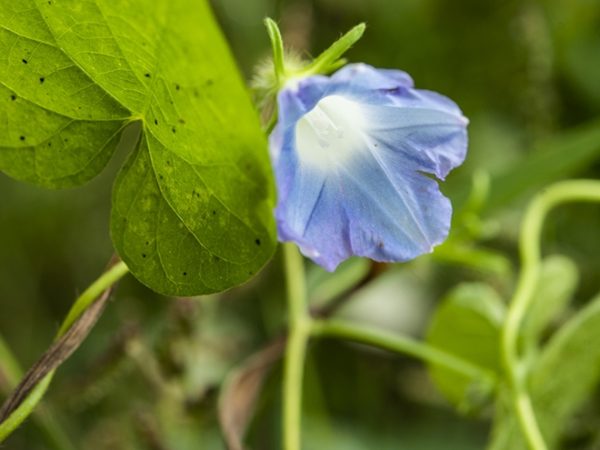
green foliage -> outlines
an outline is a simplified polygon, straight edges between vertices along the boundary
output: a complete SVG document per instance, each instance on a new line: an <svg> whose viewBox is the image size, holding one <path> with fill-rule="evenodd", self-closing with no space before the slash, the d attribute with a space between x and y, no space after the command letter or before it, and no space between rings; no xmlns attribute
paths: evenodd
<svg viewBox="0 0 600 450"><path fill-rule="evenodd" d="M600 30L598 26L600 19L600 10L594 2L583 0L573 0L567 3L557 0L547 0L543 3L547 13L554 43L557 50L557 58L560 62L559 66L573 87L582 94L582 98L591 104L600 102L600 86L594 80L600 79L600 60L596 57L600 41Z"/></svg>
<svg viewBox="0 0 600 450"><path fill-rule="evenodd" d="M579 272L574 262L567 257L557 255L546 258L542 263L539 278L530 308L524 320L523 327L521 332L523 343L526 348L537 349L544 332L552 322L559 318L573 297L579 278Z"/></svg>
<svg viewBox="0 0 600 450"><path fill-rule="evenodd" d="M497 374L500 372L499 340L501 324L504 318L505 308L501 298L490 286L480 283L461 284L451 291L436 310L429 328L426 341L433 347L444 350ZM464 376L439 365L429 365L430 374L436 386L450 401L463 411L472 411L479 408L489 401L492 387L481 383L483 381Z"/></svg>
<svg viewBox="0 0 600 450"><path fill-rule="evenodd" d="M330 275L309 264L308 291L313 307L343 306L339 313L406 343L403 356L324 338L308 347L315 372L305 378L304 448L482 449L489 439L492 450L527 450L504 367L499 368L499 328L506 318L500 298L508 298L514 287L513 272L522 266L516 257L518 224L524 202L556 180L579 176L598 178L600 150L599 32L600 2L593 0L543 0L538 2L398 0L217 0L212 3L245 75L270 51L262 19L274 16L288 44L304 56L316 54L357 23L366 22L369 30L348 56L350 60L409 71L418 87L442 92L457 101L470 120L468 161L442 185L456 212L450 240L428 257L386 271L357 258ZM197 291L185 283L191 276L198 290L218 289L255 271L272 252L271 190L264 139L222 40L201 0L116 1L0 0L0 170L15 178L52 188L86 187L49 193L0 175L0 331L24 366L37 358L63 318L74 292L96 276L112 250L108 240L109 196L120 158L111 158L119 144L131 150L114 192L113 237L119 251L141 280L163 293ZM180 450L222 448L214 395L227 370L281 333L285 326L283 275L278 259L254 284L197 302L166 302L131 280L124 282L82 351L61 368L38 413L49 407L56 422L76 447L94 450L168 448ZM598 290L600 209L574 205L555 211L539 242L545 254L561 253L543 260L518 337L519 373L529 372L526 385L545 437L554 449L585 450L600 449L598 437L598 299L576 312ZM249 448L280 450L281 374L276 367L256 405L257 413L245 441ZM11 435L7 449L65 449L37 430L40 415ZM418 362L407 356L407 347L438 359L427 367L436 388L467 417L460 417L433 393ZM477 377L447 369L443 361L461 361L490 369L498 382L481 385ZM200 249L195 234L233 261L245 260L256 249L258 259L219 270L207 259L215 249ZM191 201L185 201L192 183L210 212L217 211L215 222L193 213ZM79 21L82 10L100 6L107 19ZM436 343L418 341L430 316L434 319ZM489 191L471 186L475 171L489 175ZM166 158L174 154L173 176L183 180L181 192L167 173ZM53 34L61 19L74 22L70 33ZM152 91L161 110L139 107ZM74 7L68 16L51 17L51 7ZM217 198L243 221L220 214ZM252 227L270 235L257 247ZM495 415L488 407L473 416L490 398L495 393ZM78 54L88 44L105 55ZM0 388L9 361L0 357ZM463 208L470 191L478 201ZM130 145L121 138L123 132L136 139ZM441 304L434 301L443 292L451 292ZM321 396L318 406L309 402L316 392ZM104 56L126 51L121 60ZM147 58L161 64L142 67ZM153 55L158 41L164 54ZM104 39L74 39L93 35ZM179 246L168 244L177 235Z"/></svg>
<svg viewBox="0 0 600 450"><path fill-rule="evenodd" d="M550 444L555 444L568 423L569 419L588 398L600 381L600 348L596 345L589 345L600 340L600 297L596 297L561 328L546 346L532 372L530 383L535 403L538 407L543 430Z"/></svg>
<svg viewBox="0 0 600 450"><path fill-rule="evenodd" d="M570 131L548 139L535 151L514 165L493 177L490 196L485 206L485 210L490 211L497 208L505 207L513 201L542 188L549 183L555 180L567 177L582 170L599 157L600 153L600 122L595 121Z"/></svg>
<svg viewBox="0 0 600 450"><path fill-rule="evenodd" d="M138 147L119 176L113 193L112 235L117 250L137 278L158 292L174 295L192 295L224 290L253 276L272 255L275 240L271 212L273 192L264 136L227 48L205 2L144 0L82 3L75 0L48 1L26 0L19 2L1 2L0 11L0 169L18 179L53 188L75 187L95 177L109 161L125 128L139 122L142 129Z"/></svg>
<svg viewBox="0 0 600 450"><path fill-rule="evenodd" d="M555 445L573 413L581 406L589 393L600 380L600 351L597 356L585 348L597 338L600 314L600 297L567 323L539 352L538 347L545 331L564 311L572 298L578 281L578 271L573 262L564 256L550 256L541 263L538 281L520 335L531 365L530 391L537 416L548 443ZM427 338L429 344L491 370L497 375L499 381L496 393L496 413L493 437L489 448L495 450L524 450L528 448L512 411L500 361L500 331L506 315L504 304L496 292L489 286L480 283L460 284L445 297L432 318ZM482 387L476 384L482 380L471 379L440 366L430 365L430 374L437 388L462 411L470 412L491 400L490 391L482 391ZM584 377L578 380L579 373Z"/></svg>
<svg viewBox="0 0 600 450"><path fill-rule="evenodd" d="M541 429L550 448L556 448L562 435L568 430L573 414L589 400L590 395L600 382L600 347L592 344L600 339L600 297L596 297L564 325L547 344L538 358L533 364L529 381L530 392ZM506 405L501 405L495 425L492 441L489 448L495 450L526 450L527 446L517 428L514 417Z"/></svg>

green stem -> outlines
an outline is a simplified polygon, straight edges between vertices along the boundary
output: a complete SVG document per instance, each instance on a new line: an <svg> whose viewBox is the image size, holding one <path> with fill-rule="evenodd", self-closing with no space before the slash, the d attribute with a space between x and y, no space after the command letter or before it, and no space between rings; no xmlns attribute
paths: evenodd
<svg viewBox="0 0 600 450"><path fill-rule="evenodd" d="M394 352L409 355L430 364L442 366L466 377L477 380L484 380L492 386L495 382L495 377L491 371L469 362L444 351L428 345L410 337L384 331L371 326L363 325L340 319L326 319L313 322L312 331L313 336L324 336L340 338L372 346Z"/></svg>
<svg viewBox="0 0 600 450"><path fill-rule="evenodd" d="M130 271L124 262L120 261L101 276L80 295L70 310L62 324L56 337L56 340L60 339L73 324L90 305L107 289L114 284Z"/></svg>
<svg viewBox="0 0 600 450"><path fill-rule="evenodd" d="M5 421L0 424L0 443L2 443L33 411L44 395L53 377L54 371L51 371L40 381L21 404Z"/></svg>
<svg viewBox="0 0 600 450"><path fill-rule="evenodd" d="M47 407L38 409L34 415L34 422L42 432L49 446L57 450L74 450L75 446L71 443L69 438L56 419L52 411ZM4 393L8 395L13 388L17 385L23 373L18 362L0 335L0 373L4 378L6 382L6 386L0 386L5 391Z"/></svg>
<svg viewBox="0 0 600 450"><path fill-rule="evenodd" d="M531 303L539 275L541 256L541 247L540 238L544 221L549 211L560 204L572 201L585 201L600 202L600 182L595 180L577 180L557 183L538 195L531 203L526 213L521 230L519 245L522 266L515 292L509 308L502 332L502 359L512 392L512 401L518 417L521 428L531 450L546 450L547 448L535 416L531 400L528 393L527 378L528 372L519 355L518 342L520 328Z"/></svg>
<svg viewBox="0 0 600 450"><path fill-rule="evenodd" d="M61 326L55 340L60 339L88 307L107 289L114 284L128 272L128 269L124 262L119 262L106 272L78 297ZM36 385L26 398L12 414L4 421L0 425L0 444L32 413L39 402L41 400L53 378L54 371L51 371Z"/></svg>
<svg viewBox="0 0 600 450"><path fill-rule="evenodd" d="M285 354L283 392L283 428L284 450L301 450L301 419L304 364L307 344L310 337L311 321L308 311L306 297L305 274L303 258L294 244L288 243L284 247L285 268L286 272L289 328L287 345Z"/></svg>

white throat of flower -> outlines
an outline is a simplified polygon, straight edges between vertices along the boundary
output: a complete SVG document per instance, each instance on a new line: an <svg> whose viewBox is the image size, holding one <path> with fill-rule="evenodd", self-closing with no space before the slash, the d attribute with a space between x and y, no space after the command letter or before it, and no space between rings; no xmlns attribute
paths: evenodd
<svg viewBox="0 0 600 450"><path fill-rule="evenodd" d="M363 130L366 124L359 104L340 95L331 95L321 99L314 108L302 117L296 124L296 146L301 163L319 167L324 170L333 169L336 163L340 163L354 156L366 146Z"/></svg>

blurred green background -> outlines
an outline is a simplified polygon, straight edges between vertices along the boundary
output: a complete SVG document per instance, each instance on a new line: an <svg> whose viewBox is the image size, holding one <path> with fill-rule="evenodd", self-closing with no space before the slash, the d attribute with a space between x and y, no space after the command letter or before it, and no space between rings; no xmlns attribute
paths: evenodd
<svg viewBox="0 0 600 450"><path fill-rule="evenodd" d="M365 36L347 56L351 60L410 72L418 87L442 92L457 102L471 122L469 155L466 164L451 175L443 188L460 210L477 170L492 177L490 196L482 207L482 232L467 233L467 239L484 241L489 254L461 261L452 251L389 270L344 307L340 314L422 337L435 303L452 286L464 280L484 280L493 284L506 299L512 291L518 226L526 199L549 181L578 176L597 178L600 171L600 0L298 0L213 0L214 9L246 80L251 78L254 66L269 55L269 43L261 21L267 15L279 21L288 44L306 56L314 55L359 21L368 23ZM217 390L229 370L283 329L284 298L278 257L260 276L248 285L223 295L189 301L160 298L128 277L84 346L60 370L45 402L78 449L224 449L216 415ZM0 173L0 332L24 368L30 366L47 347L73 300L103 269L113 253L108 230L111 185L124 154L120 153L102 175L85 187L71 191L51 192L15 182ZM324 341L312 345L307 368L304 436L306 450L343 449L467 450L484 448L489 434L489 410L471 418L459 415L434 388L420 362L338 342ZM546 251L566 254L578 263L582 276L576 299L589 299L600 286L600 209L577 205L554 212L543 236ZM279 368L275 368L261 397L248 440L253 449L279 449ZM34 450L52 448L31 420L8 440L5 448ZM592 408L588 420L598 420Z"/></svg>

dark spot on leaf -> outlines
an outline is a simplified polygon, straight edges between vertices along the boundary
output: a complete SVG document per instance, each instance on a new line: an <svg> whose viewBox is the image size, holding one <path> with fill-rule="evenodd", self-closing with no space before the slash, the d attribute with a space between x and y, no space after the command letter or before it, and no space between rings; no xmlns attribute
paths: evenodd
<svg viewBox="0 0 600 450"><path fill-rule="evenodd" d="M154 122L155 125L159 125L157 124L159 123L157 119L155 119Z"/></svg>
<svg viewBox="0 0 600 450"><path fill-rule="evenodd" d="M15 101L17 99L16 95L12 94L14 95L10 95L12 96L10 97L12 101Z"/></svg>
<svg viewBox="0 0 600 450"><path fill-rule="evenodd" d="M66 137L64 140L65 143L68 143L69 141L68 137L67 139Z"/></svg>
<svg viewBox="0 0 600 450"><path fill-rule="evenodd" d="M164 178L164 176L163 175L159 175L159 179L163 180Z"/></svg>
<svg viewBox="0 0 600 450"><path fill-rule="evenodd" d="M214 80L213 79L209 79L206 81L206 85L208 86L212 86L214 84Z"/></svg>
<svg viewBox="0 0 600 450"><path fill-rule="evenodd" d="M213 261L215 262L219 262L219 257L215 256L213 256Z"/></svg>
<svg viewBox="0 0 600 450"><path fill-rule="evenodd" d="M26 59L22 59L22 61L24 64L28 64L28 61Z"/></svg>
<svg viewBox="0 0 600 450"><path fill-rule="evenodd" d="M147 241L146 240L145 245L149 245L150 243L151 242Z"/></svg>
<svg viewBox="0 0 600 450"><path fill-rule="evenodd" d="M177 91L179 91L181 87L180 86L179 84L176 84L175 87Z"/></svg>
<svg viewBox="0 0 600 450"><path fill-rule="evenodd" d="M185 120L180 118L179 121L180 124L185 124L186 123Z"/></svg>
<svg viewBox="0 0 600 450"><path fill-rule="evenodd" d="M257 238L255 241L255 244L258 246L262 245L261 244L261 240Z"/></svg>
<svg viewBox="0 0 600 450"><path fill-rule="evenodd" d="M172 127L172 133L175 134L176 132L176 128L174 127Z"/></svg>
<svg viewBox="0 0 600 450"><path fill-rule="evenodd" d="M166 164L169 165L171 165L171 161L169 160L167 160Z"/></svg>
<svg viewBox="0 0 600 450"><path fill-rule="evenodd" d="M27 140L26 139L26 137L24 136L20 136L20 140L23 141Z"/></svg>
<svg viewBox="0 0 600 450"><path fill-rule="evenodd" d="M216 210L213 210L212 213L214 215L218 214L217 213Z"/></svg>
<svg viewBox="0 0 600 450"><path fill-rule="evenodd" d="M144 253L142 253L142 258L146 258L148 256Z"/></svg>
<svg viewBox="0 0 600 450"><path fill-rule="evenodd" d="M199 91L196 89L194 89L193 93L195 97L199 97Z"/></svg>
<svg viewBox="0 0 600 450"><path fill-rule="evenodd" d="M183 272L183 276L187 276L187 272Z"/></svg>
<svg viewBox="0 0 600 450"><path fill-rule="evenodd" d="M51 147L52 146L52 142L48 142L48 147Z"/></svg>
<svg viewBox="0 0 600 450"><path fill-rule="evenodd" d="M40 77L39 80L42 85L45 81L45 78L44 77Z"/></svg>
<svg viewBox="0 0 600 450"><path fill-rule="evenodd" d="M144 76L147 78L151 78L151 74L150 73L146 73Z"/></svg>

